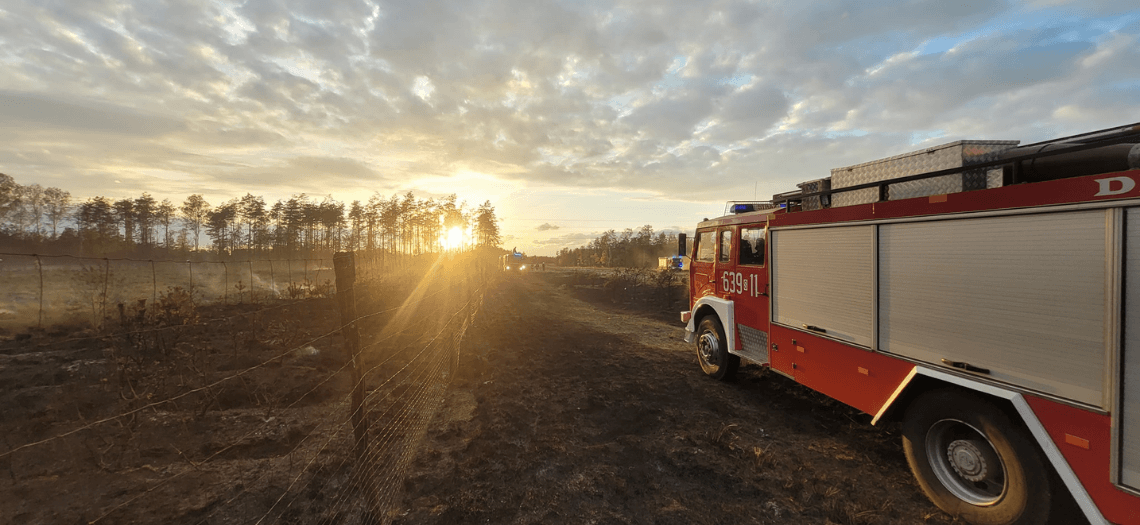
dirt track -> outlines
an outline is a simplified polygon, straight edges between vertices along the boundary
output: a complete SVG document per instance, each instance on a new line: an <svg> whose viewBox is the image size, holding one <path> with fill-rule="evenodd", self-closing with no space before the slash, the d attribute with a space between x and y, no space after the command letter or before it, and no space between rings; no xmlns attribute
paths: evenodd
<svg viewBox="0 0 1140 525"><path fill-rule="evenodd" d="M396 523L826 523L849 524L896 523L956 523L924 498L907 469L896 428L870 427L869 417L751 365L742 369L736 382L720 383L703 376L677 322L661 321L662 311L637 314L600 300L596 289L574 286L564 271L515 276L492 293L464 345L460 373L406 481L405 505Z"/></svg>

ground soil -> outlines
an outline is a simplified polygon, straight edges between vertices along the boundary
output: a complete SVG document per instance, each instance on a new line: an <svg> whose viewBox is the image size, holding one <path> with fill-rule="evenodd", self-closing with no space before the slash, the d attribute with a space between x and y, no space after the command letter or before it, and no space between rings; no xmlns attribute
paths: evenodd
<svg viewBox="0 0 1140 525"><path fill-rule="evenodd" d="M820 524L957 523L928 502L912 479L903 456L898 427L871 427L869 417L756 366L745 366L735 381L719 382L703 376L677 316L677 291L607 287L604 280L570 270L512 276L487 298L486 307L465 341L457 378L406 479L404 506L397 511L396 523L789 523Z"/></svg>
<svg viewBox="0 0 1140 525"><path fill-rule="evenodd" d="M86 325L0 331L0 524L91 524L373 523L400 493L399 481L439 406L455 369L459 344L494 273L474 254L412 260L379 276L362 275L349 292L330 299L323 290L303 300L263 299L255 304L203 304L184 290L170 289L149 305L140 300L110 305L98 329ZM367 430L355 445L351 393L360 384ZM354 361L346 343L354 338L342 320L354 318L361 355ZM356 363L364 378L358 382L351 363Z"/></svg>
<svg viewBox="0 0 1140 525"><path fill-rule="evenodd" d="M0 335L0 424L3 455L0 459L0 523L217 523L250 522L267 513L275 498L286 492L291 471L317 440L344 434L323 423L330 407L340 403L349 387L347 374L338 372L345 360L336 309L331 299L316 299L294 303L214 306L198 310L200 324L164 330L114 321L108 332L144 331L144 335L115 336L89 329L63 327ZM257 367L238 378L198 391L194 390L251 367ZM156 400L176 397L174 401L138 411ZM301 344L332 332L310 344Z"/></svg>
<svg viewBox="0 0 1140 525"><path fill-rule="evenodd" d="M703 375L676 313L685 307L684 289L677 276L552 269L546 272L507 275L488 287L459 354L434 402L421 395L406 402L421 408L419 430L384 426L373 438L405 433L408 453L391 466L384 458L367 469L353 468L352 433L344 418L350 384L334 301L320 298L267 309L265 305L216 307L198 313L224 319L165 343L161 360L131 360L140 341L65 329L0 335L0 523L318 523L369 523L368 513L342 501L376 477L390 507L372 515L377 523L783 523L810 524L959 523L930 504L913 481L903 455L897 426L871 427L870 417L755 366L744 366L735 381L718 382ZM14 448L147 404L145 400L185 392L186 387L254 365L276 355L283 356L234 382L14 452ZM153 367L167 383L131 379L133 366ZM311 346L299 344L332 331ZM415 388L407 381L391 390Z"/></svg>

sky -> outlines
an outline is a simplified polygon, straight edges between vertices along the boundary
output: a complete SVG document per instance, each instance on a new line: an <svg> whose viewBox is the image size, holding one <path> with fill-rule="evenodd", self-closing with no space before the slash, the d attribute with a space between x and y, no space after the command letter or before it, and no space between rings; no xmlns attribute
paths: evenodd
<svg viewBox="0 0 1140 525"><path fill-rule="evenodd" d="M339 0L164 1L154 0L5 0L0 3L0 169L19 183L61 187L81 199L97 195L120 198L149 194L178 202L197 192L214 204L252 192L272 202L301 192L348 202L410 191L424 198L455 193L472 207L490 199L501 220L505 246L540 255L583 244L607 229L691 230L700 219L722 215L725 201L763 199L829 175L829 170L961 139L1041 140L1140 121L1140 8L1134 0L1054 0L951 2L941 0L843 1Z"/></svg>

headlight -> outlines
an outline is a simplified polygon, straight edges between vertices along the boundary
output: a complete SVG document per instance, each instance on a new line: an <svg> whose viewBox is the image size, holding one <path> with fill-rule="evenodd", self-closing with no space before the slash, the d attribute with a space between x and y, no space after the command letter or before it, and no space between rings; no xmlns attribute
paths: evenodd
<svg viewBox="0 0 1140 525"><path fill-rule="evenodd" d="M526 269L526 265L522 265L520 268L521 270L525 270Z"/></svg>

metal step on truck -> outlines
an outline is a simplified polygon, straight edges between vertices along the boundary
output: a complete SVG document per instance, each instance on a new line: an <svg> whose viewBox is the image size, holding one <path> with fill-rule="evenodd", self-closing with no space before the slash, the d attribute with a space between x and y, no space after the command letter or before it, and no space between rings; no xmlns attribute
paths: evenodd
<svg viewBox="0 0 1140 525"><path fill-rule="evenodd" d="M745 359L874 416L872 421L901 420L905 455L922 490L943 510L972 524L1047 524L1062 500L1073 503L1091 524L1140 525L1140 123L1022 146L1016 141L961 141L835 170L826 178L809 181L766 202L731 203L725 216L698 223L691 253L689 310L681 316L705 374L727 380Z"/></svg>

